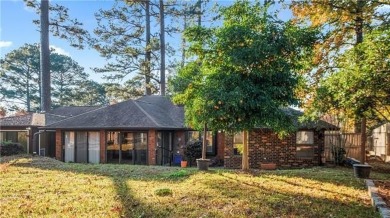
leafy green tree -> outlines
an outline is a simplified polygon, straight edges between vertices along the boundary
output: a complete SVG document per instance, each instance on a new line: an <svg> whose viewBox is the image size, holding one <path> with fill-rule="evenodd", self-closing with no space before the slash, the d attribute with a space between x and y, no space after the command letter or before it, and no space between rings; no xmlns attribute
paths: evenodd
<svg viewBox="0 0 390 218"><path fill-rule="evenodd" d="M315 69L311 71L309 75L311 79L310 81L314 86L325 76L337 71L339 67L336 60L339 55L342 55L345 50L353 46L362 42L364 34L374 28L380 26L384 27L389 25L389 21L390 11L385 9L385 5L390 6L390 1L364 0L300 0L291 2L290 7L293 11L294 19L298 22L315 27L319 27L324 35L323 39L316 44L314 50L313 60L316 65Z"/></svg>
<svg viewBox="0 0 390 218"><path fill-rule="evenodd" d="M365 32L369 33L372 29L377 27L388 28L389 24L390 11L385 7L390 5L390 1L364 0L325 0L321 1L311 0L305 0L303 1L293 1L291 5L293 12L297 19L305 24L322 28L325 36L323 41L315 46L315 51L314 62L317 66L307 74L309 83L307 90L311 91L306 96L315 97L318 81L340 71L343 66L338 62L340 56L351 46L357 46L363 42ZM362 112L360 117L354 116L355 132L361 132L361 161L364 162L365 158L366 128L366 118ZM348 111L346 107L343 111L335 111L336 114L354 114L354 111ZM306 107L312 107L312 98L304 103ZM359 62L363 57L359 57L354 60ZM357 67L362 65L357 63ZM363 70L359 68L355 70Z"/></svg>
<svg viewBox="0 0 390 218"><path fill-rule="evenodd" d="M121 84L117 83L105 83L104 85L109 101L114 101L118 102L123 101L130 99L135 99L139 97L144 95L144 90L143 85L140 78L135 77L132 79L128 79L125 83ZM153 93L157 92L158 88L158 84L157 83L153 83L152 85L152 89L151 89Z"/></svg>
<svg viewBox="0 0 390 218"><path fill-rule="evenodd" d="M83 90L83 85L88 79L88 75L80 65L69 56L61 55L53 52L51 55L51 69L52 73L51 77L52 81L52 95L53 103L52 103L54 107L68 105L72 104L72 102L80 96L85 94L89 92L88 90Z"/></svg>
<svg viewBox="0 0 390 218"><path fill-rule="evenodd" d="M83 106L96 106L107 105L108 103L107 92L106 94L105 86L92 80L83 80L85 81L80 81L80 85L77 89L73 89L72 92L72 96L74 96L73 100L68 104L70 105Z"/></svg>
<svg viewBox="0 0 390 218"><path fill-rule="evenodd" d="M149 95L152 94L151 89L151 80L159 81L157 76L153 74L153 70L158 68L157 60L159 48L158 38L154 34L150 32L150 1L128 1L124 2L120 1L116 1L112 8L108 10L100 10L96 15L98 26L94 32L97 38L92 41L94 48L104 57L110 62L102 68L95 68L96 72L106 73L105 78L111 81L118 80L122 80L129 75L137 74L143 76L136 78L141 78L145 88L145 93Z"/></svg>
<svg viewBox="0 0 390 218"><path fill-rule="evenodd" d="M389 46L390 40L390 29L378 29L366 35L362 43L347 51L337 60L340 66L340 71L321 81L320 86L317 91L317 96L313 104L309 111L313 116L331 111L341 111L351 117L356 119L364 116L373 123L390 122L390 86L388 85L390 81L390 50Z"/></svg>
<svg viewBox="0 0 390 218"><path fill-rule="evenodd" d="M1 95L3 95L5 99L12 100L19 102L24 105L28 111L30 111L39 107L39 100L40 98L39 89L40 59L39 54L39 44L30 45L32 44L26 44L21 47L6 54L4 58L0 59L0 70L1 78L0 76Z"/></svg>
<svg viewBox="0 0 390 218"><path fill-rule="evenodd" d="M177 85L176 92L173 99L177 103L185 105L186 121L190 127L200 130L207 124L209 129L216 130L223 130L229 132L248 131L258 126L268 127L283 135L294 129L291 117L284 112L283 108L292 105L297 105L298 101L294 92L298 85L299 77L296 72L302 68L301 60L305 59L310 52L309 47L316 39L316 31L308 29L301 29L289 22L284 23L267 14L266 8L262 7L259 2L252 4L248 1L238 1L231 6L222 9L223 26L215 28L191 27L185 33L190 46L189 51L196 57L195 61L186 65L179 73L173 84ZM248 169L248 157L247 142L245 138L242 169Z"/></svg>
<svg viewBox="0 0 390 218"><path fill-rule="evenodd" d="M29 111L35 110L39 108L40 97L40 75L39 77L40 67L39 44L25 44L25 45L6 54L4 58L0 60L1 65L0 70L1 77L0 80L0 96L4 96L4 98L10 101L14 101L23 105ZM58 54L52 51L50 56L51 62L51 76L53 100L53 106L77 105L74 101L79 102L78 104L82 104L81 96L87 100L84 96L88 93L96 93L95 89L99 90L98 85L91 82L87 84L88 75L84 72L84 68L74 61L70 57ZM99 91L101 96L95 102L104 102L100 99L105 97L103 92ZM92 102L88 100L86 103Z"/></svg>
<svg viewBox="0 0 390 218"><path fill-rule="evenodd" d="M48 14L49 18L48 22L49 26L48 27L50 32L56 37L67 40L70 44L72 46L76 48L82 49L85 47L86 43L90 38L89 32L83 28L83 23L76 19L71 18L69 15L69 9L64 6L55 3L51 3L48 7ZM24 0L27 7L34 9L37 14L40 14L40 10L41 2L37 0ZM40 26L41 21L38 19L32 22Z"/></svg>

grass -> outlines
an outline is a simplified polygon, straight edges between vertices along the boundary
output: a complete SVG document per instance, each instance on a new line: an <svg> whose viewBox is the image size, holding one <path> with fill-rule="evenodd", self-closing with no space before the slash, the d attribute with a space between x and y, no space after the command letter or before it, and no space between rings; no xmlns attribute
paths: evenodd
<svg viewBox="0 0 390 218"><path fill-rule="evenodd" d="M107 164L98 165L88 164L64 163L47 158L26 156L17 156L2 160L0 167L0 217L380 217L370 203L363 180L354 178L352 169L342 168L316 168L296 170L266 171L254 171L250 173L228 170L210 170L210 172L200 172L193 168L184 169L173 167L119 165ZM384 179L390 179L388 174L373 173L373 178Z"/></svg>

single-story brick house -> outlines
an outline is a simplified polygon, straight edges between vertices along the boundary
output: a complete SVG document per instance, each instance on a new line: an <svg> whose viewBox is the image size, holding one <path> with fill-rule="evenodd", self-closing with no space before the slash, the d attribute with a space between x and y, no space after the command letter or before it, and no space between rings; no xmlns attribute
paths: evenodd
<svg viewBox="0 0 390 218"><path fill-rule="evenodd" d="M131 100L98 108L63 119L41 128L48 131L55 131L56 138L55 149L57 159L68 162L113 163L119 163L153 165L170 165L176 162L183 153L183 148L189 141L201 139L203 135L186 127L184 123L184 107L173 105L168 98L161 96L145 96L135 100ZM259 168L261 162L271 162L276 163L278 167L300 167L320 165L324 144L324 131L338 129L337 127L323 121L301 124L298 131L283 139L279 139L275 133L265 128L259 128L249 133L249 160L250 168ZM242 134L231 135L220 132L207 132L207 156L212 159L214 163L223 163L226 168L241 168L241 162ZM302 113L289 108L286 112L296 116Z"/></svg>
<svg viewBox="0 0 390 218"><path fill-rule="evenodd" d="M25 152L31 154L36 153L44 156L55 157L55 131L40 129L39 128L59 121L66 118L78 115L97 108L99 107L79 106L71 106L67 107L60 107L43 114L39 113L28 112L24 114L0 118L0 142L5 141L9 141L19 143L24 147Z"/></svg>

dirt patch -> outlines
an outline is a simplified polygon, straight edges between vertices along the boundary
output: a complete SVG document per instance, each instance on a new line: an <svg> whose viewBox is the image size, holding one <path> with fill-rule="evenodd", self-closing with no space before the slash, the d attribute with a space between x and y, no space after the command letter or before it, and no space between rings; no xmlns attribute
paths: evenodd
<svg viewBox="0 0 390 218"><path fill-rule="evenodd" d="M381 198L385 201L388 207L390 207L390 181L376 180L377 181L373 181L375 185L378 189L378 193Z"/></svg>

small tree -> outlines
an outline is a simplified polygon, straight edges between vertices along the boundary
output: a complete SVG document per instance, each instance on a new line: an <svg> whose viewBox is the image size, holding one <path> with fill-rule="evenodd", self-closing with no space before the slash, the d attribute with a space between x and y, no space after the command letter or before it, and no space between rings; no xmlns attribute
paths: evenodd
<svg viewBox="0 0 390 218"><path fill-rule="evenodd" d="M300 61L310 53L306 46L311 44L315 39L315 31L299 28L290 23L284 23L269 15L259 2L253 4L248 1L238 1L231 6L221 10L221 15L224 19L223 25L218 28L193 27L188 29L185 34L190 44L189 52L196 56L195 60L182 68L172 84L176 85L174 101L184 105L187 124L194 129L202 130L206 123L211 130L223 130L229 132L237 132L244 131L243 162L242 167L245 171L249 168L247 134L249 130L261 126L270 128L283 135L294 129L291 117L287 116L282 107L299 104L293 91L298 87L299 76L296 72L304 66Z"/></svg>

